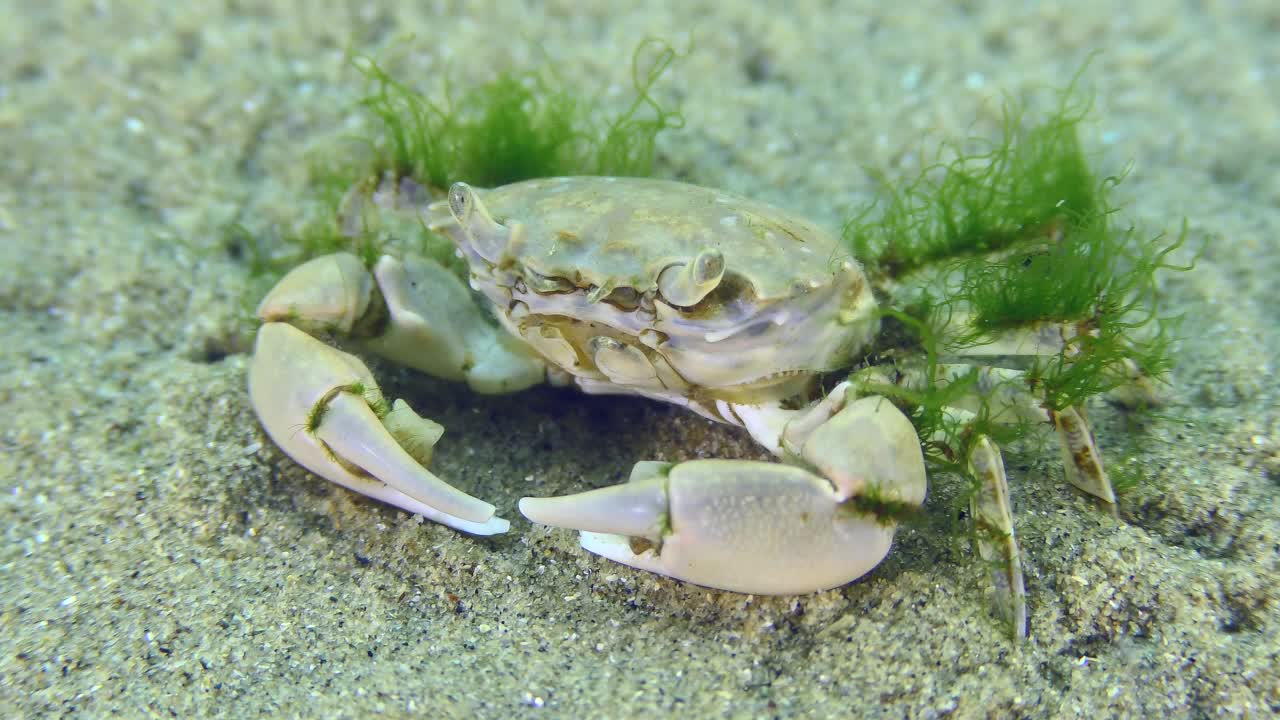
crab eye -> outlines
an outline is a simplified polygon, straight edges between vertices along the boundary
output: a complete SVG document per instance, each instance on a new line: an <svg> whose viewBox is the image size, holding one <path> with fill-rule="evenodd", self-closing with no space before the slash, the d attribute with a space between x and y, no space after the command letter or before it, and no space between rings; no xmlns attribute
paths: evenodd
<svg viewBox="0 0 1280 720"><path fill-rule="evenodd" d="M690 263L681 262L675 263L662 270L658 278L659 290L665 299L678 306L690 307L698 303L710 293L717 288L725 274L725 261L719 249L710 248L702 250Z"/></svg>
<svg viewBox="0 0 1280 720"><path fill-rule="evenodd" d="M459 182L453 184L450 188L448 198L451 212L459 222L464 221L468 215L472 205L471 199L472 195L470 187L464 183Z"/></svg>

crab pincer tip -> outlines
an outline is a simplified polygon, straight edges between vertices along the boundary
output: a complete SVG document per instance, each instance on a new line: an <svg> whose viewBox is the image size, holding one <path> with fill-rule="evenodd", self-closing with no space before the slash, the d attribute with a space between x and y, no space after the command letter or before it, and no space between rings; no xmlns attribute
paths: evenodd
<svg viewBox="0 0 1280 720"><path fill-rule="evenodd" d="M520 500L519 509L527 519L541 524L570 529L659 540L667 512L667 498L664 478L626 483L566 496L546 498L527 497Z"/></svg>
<svg viewBox="0 0 1280 720"><path fill-rule="evenodd" d="M423 467L400 446L362 398L341 392L330 403L320 426L315 433L333 452L389 486L414 499L451 516L475 523L484 523L494 516L496 508L491 504L471 496L445 482Z"/></svg>

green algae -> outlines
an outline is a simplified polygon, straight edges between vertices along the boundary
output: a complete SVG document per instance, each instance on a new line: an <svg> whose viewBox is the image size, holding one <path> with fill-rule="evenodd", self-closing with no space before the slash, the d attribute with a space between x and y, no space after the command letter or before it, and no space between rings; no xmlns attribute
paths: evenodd
<svg viewBox="0 0 1280 720"><path fill-rule="evenodd" d="M965 143L942 142L938 155L954 155L953 159L924 168L915 179L885 184L885 197L860 212L844 226L843 235L857 257L875 271L898 276L930 263L960 255L994 251L1009 247L1065 221L1087 220L1105 211L1105 199L1078 138L1078 125L1087 117L1092 103L1078 95L1073 85L1061 93L1056 110L1038 123L1028 124L1021 106L1007 100L1002 109L1002 131L998 139L971 138Z"/></svg>
<svg viewBox="0 0 1280 720"><path fill-rule="evenodd" d="M1066 326L1063 347L1053 355L1032 358L1024 376L1029 389L1042 398L1046 409L1059 411L1143 377L1160 378L1169 370L1175 318L1160 314L1157 274L1163 270L1190 268L1170 263L1170 255L1185 243L1186 229L1173 236L1146 237L1133 227L1117 228L1117 211L1108 195L1124 176L1097 176L1077 135L1091 105L1072 82L1047 117L1030 123L1021 107L1006 100L1000 137L968 143L981 149L965 154L949 144L956 157L888 188L885 198L861 210L845 225L843 238L877 281L905 278L920 285L917 292L888 311L929 358L926 386L898 396L913 411L923 440L956 433L940 425L940 411L960 390L933 384L933 369L943 359L977 354L1001 338L1048 323ZM962 448L952 447L949 453L963 458Z"/></svg>
<svg viewBox="0 0 1280 720"><path fill-rule="evenodd" d="M360 102L380 123L373 141L375 155L372 171L412 177L440 192L458 180L482 187L493 187L533 178L566 175L648 176L652 173L657 135L664 130L683 126L679 112L663 107L651 94L655 85L680 55L667 42L650 38L636 47L632 59L633 99L622 112L612 116L604 114L599 101L580 95L549 67L537 70L504 72L480 86L457 92L447 82L443 99L432 99L395 79L370 58L358 57L356 66L372 84L372 91Z"/></svg>
<svg viewBox="0 0 1280 720"><path fill-rule="evenodd" d="M1155 402L1150 382L1162 380L1169 372L1178 318L1161 312L1158 278L1162 271L1191 269L1170 259L1187 241L1186 222L1178 234L1150 236L1122 223L1110 195L1125 175L1099 176L1078 136L1092 103L1076 89L1076 76L1044 118L1031 119L1019 104L1005 100L999 137L940 145L953 159L924 168L917 176L887 185L883 198L857 212L844 228L843 240L867 270L883 301L881 342L869 366L851 376L861 394L880 394L899 406L915 426L930 474L960 479L953 518L971 516L965 533L974 544L1007 542L1007 531L985 525L973 504L983 493L982 479L971 472L966 460L982 437L1006 448L1046 441L1033 412L1053 413L1086 406L1091 399L1110 392L1129 390L1127 404ZM1028 357L1006 356L1013 340L1042 337L1045 328L1056 328L1057 345L1048 342ZM1127 467L1115 474L1119 491L1131 491L1144 478ZM1021 371L983 375L983 364ZM1010 413L1009 398L1028 406L1029 413ZM1015 638L1025 632L1015 620ZM907 513L898 519L921 522Z"/></svg>

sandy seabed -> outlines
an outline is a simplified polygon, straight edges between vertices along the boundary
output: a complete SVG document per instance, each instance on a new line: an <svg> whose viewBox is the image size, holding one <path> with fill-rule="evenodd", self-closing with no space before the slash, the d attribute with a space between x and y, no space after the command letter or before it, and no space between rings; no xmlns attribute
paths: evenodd
<svg viewBox="0 0 1280 720"><path fill-rule="evenodd" d="M542 717L1263 717L1280 711L1280 416L1275 379L1280 250L1280 6L1270 1L1204 4L1083 2L1063 11L1000 3L681 3L624 10L605 3L293 3L272 0L218 3L7 2L0 17L0 513L0 708L5 716ZM354 496L304 472L267 442L247 402L244 300L250 272L222 229L235 221L268 235L298 223L309 163L369 129L354 102L364 86L347 61L348 48L387 58L394 73L431 85L447 68L462 82L551 61L571 85L627 88L632 47L650 34L682 43L691 29L696 43L658 90L681 105L687 128L661 137L658 172L758 196L837 229L843 213L875 192L870 167L893 175L917 168L921 140L995 128L1001 99L1061 86L1092 56L1082 81L1097 97L1082 138L1104 172L1129 171L1118 193L1124 221L1175 232L1184 217L1201 256L1194 270L1165 277L1162 302L1185 318L1164 412L1137 420L1101 403L1090 409L1108 462L1143 474L1114 519L1062 484L1053 447L1009 458L1029 593L1030 639L1015 646L988 612L984 574L953 527L955 482L936 481L929 504L935 522L901 532L892 556L865 579L833 591L796 598L746 597L655 578L581 553L573 535L520 521L515 499L621 482L634 460L763 455L743 434L646 401L586 398L548 388L495 399L378 363L385 389L448 427L433 469L517 519L508 536L471 538Z"/></svg>

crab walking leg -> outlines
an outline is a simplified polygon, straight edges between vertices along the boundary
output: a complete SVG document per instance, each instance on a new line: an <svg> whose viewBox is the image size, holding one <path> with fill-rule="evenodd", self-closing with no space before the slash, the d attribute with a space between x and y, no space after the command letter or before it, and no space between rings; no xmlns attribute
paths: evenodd
<svg viewBox="0 0 1280 720"><path fill-rule="evenodd" d="M1048 411L1059 438L1066 478L1074 486L1101 499L1114 509L1116 498L1112 486L1103 466L1100 454L1082 408L1069 407L1059 411Z"/></svg>
<svg viewBox="0 0 1280 720"><path fill-rule="evenodd" d="M1003 459L998 447L987 435L977 434L969 444L966 456L966 473L978 483L977 493L970 499L970 513L977 535L976 546L983 561L992 564L991 578L996 610L1009 625L1015 638L1020 639L1026 636L1025 588L1020 549L1016 541L1010 497ZM974 413L966 409L947 406L942 409L951 424L963 425L974 420ZM933 438L936 442L948 440L941 432Z"/></svg>
<svg viewBox="0 0 1280 720"><path fill-rule="evenodd" d="M638 462L628 483L565 497L521 499L520 511L533 522L580 530L582 547L617 562L705 586L753 594L790 594L811 592L844 585L873 569L889 551L895 529L891 518L878 516L876 510L898 503L918 507L925 495L925 472L918 440L908 420L884 398L865 398L848 405L824 425L810 433L801 450L802 459L824 475L797 466L754 461L696 460L677 464Z"/></svg>
<svg viewBox="0 0 1280 720"><path fill-rule="evenodd" d="M249 377L250 399L265 429L279 447L309 470L346 487L469 533L486 534L506 532L509 522L494 516L495 507L452 487L422 467L418 459L410 455L370 406L370 398L379 403L381 397L370 371L358 358L330 347L286 323L266 323L259 331ZM411 423L400 417L400 433L421 438L429 429L414 430Z"/></svg>
<svg viewBox="0 0 1280 720"><path fill-rule="evenodd" d="M1164 400L1159 393L1151 376L1140 366L1130 358L1123 358L1121 362L1127 382L1115 388L1108 392L1109 399L1128 409L1160 407L1164 404Z"/></svg>
<svg viewBox="0 0 1280 720"><path fill-rule="evenodd" d="M1029 422L1052 423L1059 441L1066 479L1075 487L1104 501L1114 510L1116 498L1083 409L1075 406L1058 410L1046 409L1042 401L1027 389L1023 371L1002 368L976 367L959 364L940 364L935 381L940 385L950 384L976 372L975 392L972 397L957 399L950 409L975 414L984 404L990 412L990 420L1002 423ZM917 390L925 386L923 374L907 372L899 382L905 386ZM876 383L891 382L882 377L869 375L865 387L874 391Z"/></svg>
<svg viewBox="0 0 1280 720"><path fill-rule="evenodd" d="M956 398L951 407L976 413L985 408L993 422L1005 424L1030 423L1049 423L1051 419L1041 400L1029 391L1024 372L1020 370L986 366L978 366L955 363L944 363L937 366L936 383L942 387L960 381L974 381L973 392L964 397ZM924 388L923 377L921 373L905 381L908 387L919 390Z"/></svg>
<svg viewBox="0 0 1280 720"><path fill-rule="evenodd" d="M973 397L958 398L944 410L956 426L967 425L983 407L994 422L1049 422L1053 424L1061 447L1066 479L1077 487L1107 502L1114 513L1115 496L1083 412L1073 406L1060 411L1048 409L1026 387L1022 372L1010 369L944 364L938 366L935 382L944 385L973 377ZM986 435L978 435L970 444L966 460L968 473L978 481L978 492L971 501L971 513L978 532L978 551L984 561L997 563L991 575L997 609L1010 624L1016 638L1026 637L1025 591L1020 551L1016 541L1004 464L998 447ZM907 372L897 381L908 388L921 389L926 385L922 372ZM866 373L860 385L866 391L891 382L880 373Z"/></svg>
<svg viewBox="0 0 1280 720"><path fill-rule="evenodd" d="M980 404L985 399L991 412L991 419L996 422L1049 422L1054 426L1062 453L1065 477L1072 485L1102 500L1114 508L1116 498L1082 407L1068 407L1061 410L1047 409L1026 387L1021 371L998 368L981 367L976 369L978 376L976 391L983 398L971 398ZM961 373L975 371L959 365L942 365L943 382L954 380ZM977 405L961 401L956 405L972 412L977 412Z"/></svg>
<svg viewBox="0 0 1280 720"><path fill-rule="evenodd" d="M1074 357L1080 348L1079 332L1097 334L1070 323L1044 322L999 332L988 341L978 344L948 345L947 354L958 357L1049 357L1065 353L1068 358ZM1126 408L1158 407L1164 404L1150 374L1131 358L1119 358L1119 367L1112 369L1124 376L1125 382L1107 392L1109 399ZM971 314L956 311L941 331L944 344L958 338L971 321Z"/></svg>
<svg viewBox="0 0 1280 720"><path fill-rule="evenodd" d="M1020 639L1026 637L1027 623L1023 570L1015 534L1007 481L1002 457L998 447L985 435L979 435L971 444L967 460L968 472L979 481L978 492L970 499L970 511L977 529L977 544L980 558L993 566L991 574L996 606L1005 621L1010 624L1015 638Z"/></svg>
<svg viewBox="0 0 1280 720"><path fill-rule="evenodd" d="M1040 357L1056 355L1063 351L1075 336L1075 326L1054 322L1042 322L1023 327L997 332L979 344L966 344L954 342L972 328L972 317L969 313L958 311L951 315L941 332L941 341L947 349L948 354L961 356L1006 357Z"/></svg>

